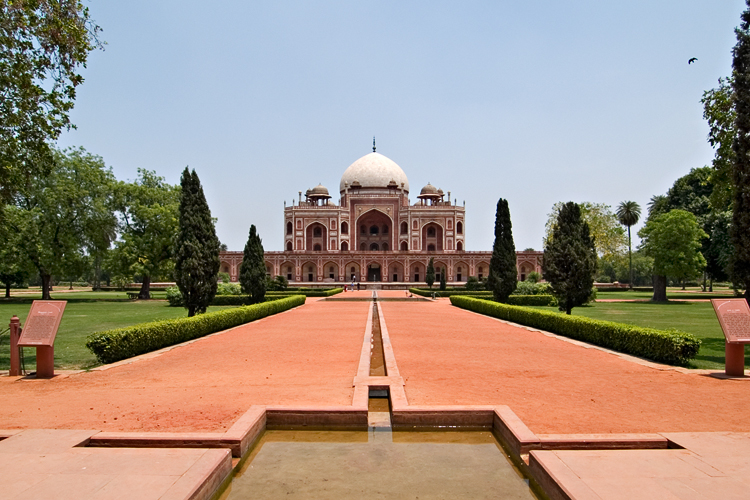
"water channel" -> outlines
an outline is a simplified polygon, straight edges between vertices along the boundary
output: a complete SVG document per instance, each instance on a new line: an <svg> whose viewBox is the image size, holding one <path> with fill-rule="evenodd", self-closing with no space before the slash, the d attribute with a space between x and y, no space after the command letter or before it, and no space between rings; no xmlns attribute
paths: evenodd
<svg viewBox="0 0 750 500"><path fill-rule="evenodd" d="M241 463L230 486L221 495L220 500L291 499L490 499L539 499L490 431L392 431L387 391L371 391L368 410L368 431L267 430ZM373 313L370 376L386 376L377 301Z"/></svg>

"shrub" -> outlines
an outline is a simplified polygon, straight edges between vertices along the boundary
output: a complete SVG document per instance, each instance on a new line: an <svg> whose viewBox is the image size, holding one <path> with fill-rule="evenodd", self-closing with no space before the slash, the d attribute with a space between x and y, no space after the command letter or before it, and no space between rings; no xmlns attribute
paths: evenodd
<svg viewBox="0 0 750 500"><path fill-rule="evenodd" d="M146 323L118 329L95 333L89 337L86 345L102 363L111 363L194 339L278 313L303 304L305 300L305 296L298 295L279 300L184 318Z"/></svg>
<svg viewBox="0 0 750 500"><path fill-rule="evenodd" d="M554 296L550 295L511 295L506 303L510 305L519 306L557 306L557 302Z"/></svg>
<svg viewBox="0 0 750 500"><path fill-rule="evenodd" d="M465 288L468 291L476 291L485 290L484 283L479 280L476 276L469 276L466 283Z"/></svg>
<svg viewBox="0 0 750 500"><path fill-rule="evenodd" d="M410 288L409 291L414 294L426 297L432 297L433 293L437 297L449 297L455 295L475 296L476 297L491 298L493 295L491 291L479 291L457 290L451 290L441 291L424 289L414 288Z"/></svg>
<svg viewBox="0 0 750 500"><path fill-rule="evenodd" d="M166 291L166 297L171 307L184 307L184 301L181 293L178 287L169 287Z"/></svg>
<svg viewBox="0 0 750 500"><path fill-rule="evenodd" d="M528 281L518 283L516 288L512 295L552 295L552 286L548 283L536 283Z"/></svg>
<svg viewBox="0 0 750 500"><path fill-rule="evenodd" d="M327 297L343 292L343 288L333 288L329 289L298 289L293 294L303 294L308 297ZM266 295L271 296L282 294L290 295L292 292L287 291L285 292L267 292Z"/></svg>
<svg viewBox="0 0 750 500"><path fill-rule="evenodd" d="M526 277L525 281L533 283L538 283L540 282L542 278L541 274L535 271L531 271Z"/></svg>
<svg viewBox="0 0 750 500"><path fill-rule="evenodd" d="M241 294L241 286L237 283L229 283L223 282L218 284L217 289L216 295L228 295L232 296L232 295L236 296Z"/></svg>
<svg viewBox="0 0 750 500"><path fill-rule="evenodd" d="M692 335L674 330L665 331L612 322L604 321L509 305L469 297L451 296L451 303L456 306L490 316L558 334L617 351L650 359L659 362L682 366L697 355L701 342Z"/></svg>

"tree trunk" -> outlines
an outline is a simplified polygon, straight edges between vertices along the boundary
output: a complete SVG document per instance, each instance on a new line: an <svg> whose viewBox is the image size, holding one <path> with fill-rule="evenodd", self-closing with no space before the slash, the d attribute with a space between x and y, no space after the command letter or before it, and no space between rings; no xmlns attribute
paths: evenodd
<svg viewBox="0 0 750 500"><path fill-rule="evenodd" d="M653 275L653 287L654 291L652 301L657 302L667 302L666 290L667 280L666 276L661 276Z"/></svg>
<svg viewBox="0 0 750 500"><path fill-rule="evenodd" d="M195 306L189 306L188 309L188 317L192 317L195 316L196 308Z"/></svg>
<svg viewBox="0 0 750 500"><path fill-rule="evenodd" d="M709 283L709 291L712 292L713 292L713 280L714 279L710 278Z"/></svg>
<svg viewBox="0 0 750 500"><path fill-rule="evenodd" d="M51 288L51 276L48 274L41 274L42 282L42 300L51 300L50 292Z"/></svg>
<svg viewBox="0 0 750 500"><path fill-rule="evenodd" d="M142 300L150 300L150 276L144 276L141 288L139 294L138 298Z"/></svg>
<svg viewBox="0 0 750 500"><path fill-rule="evenodd" d="M95 260L95 272L93 288L94 291L97 291L101 289L101 257L97 256Z"/></svg>
<svg viewBox="0 0 750 500"><path fill-rule="evenodd" d="M11 293L11 284L9 280L7 283L6 281L6 287L5 298L10 298L11 296L10 291Z"/></svg>
<svg viewBox="0 0 750 500"><path fill-rule="evenodd" d="M686 288L686 280L684 277L682 280L682 290L685 290Z"/></svg>
<svg viewBox="0 0 750 500"><path fill-rule="evenodd" d="M631 232L631 228L632 227L628 226L628 230L629 252L629 288L632 292L633 286L633 279L632 258L632 253Z"/></svg>
<svg viewBox="0 0 750 500"><path fill-rule="evenodd" d="M704 270L703 275L703 280L702 287L702 291L705 292L707 291L707 274Z"/></svg>

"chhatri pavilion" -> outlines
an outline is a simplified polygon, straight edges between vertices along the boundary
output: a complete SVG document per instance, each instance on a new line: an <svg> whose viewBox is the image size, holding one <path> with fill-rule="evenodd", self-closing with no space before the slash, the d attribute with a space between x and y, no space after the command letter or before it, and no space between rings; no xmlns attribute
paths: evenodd
<svg viewBox="0 0 750 500"><path fill-rule="evenodd" d="M428 261L433 257L437 283L442 272L446 272L446 282L455 285L464 284L469 276L483 278L488 276L491 251L466 251L465 208L451 201L451 196L429 183L422 188L414 204L409 200L410 186L406 174L394 161L377 152L373 143L373 151L357 160L344 171L339 184L340 204L334 204L327 188L320 185L299 194L299 202L284 207L284 251L265 251L266 268L270 276L283 276L296 285L322 285L329 283L363 282L382 288L402 288L424 285ZM532 270L541 273L543 251L517 252L518 279L523 280ZM227 251L220 254L221 272L229 273L232 281L237 281L243 256L242 251Z"/></svg>

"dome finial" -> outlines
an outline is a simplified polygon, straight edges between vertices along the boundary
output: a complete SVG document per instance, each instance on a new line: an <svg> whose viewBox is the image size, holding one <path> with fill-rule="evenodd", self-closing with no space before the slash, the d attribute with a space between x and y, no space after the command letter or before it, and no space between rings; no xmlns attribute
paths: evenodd
<svg viewBox="0 0 750 500"><path fill-rule="evenodd" d="M373 136L373 152L376 152L376 149L375 136Z"/></svg>

